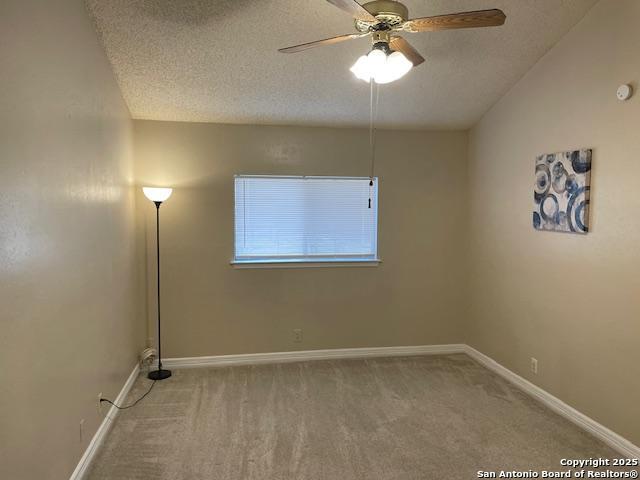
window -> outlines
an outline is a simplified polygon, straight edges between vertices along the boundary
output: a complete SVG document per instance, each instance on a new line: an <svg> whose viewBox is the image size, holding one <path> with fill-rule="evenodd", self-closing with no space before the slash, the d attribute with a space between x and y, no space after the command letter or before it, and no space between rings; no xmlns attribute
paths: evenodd
<svg viewBox="0 0 640 480"><path fill-rule="evenodd" d="M314 262L377 262L377 178L371 188L369 177L319 177L245 176L235 176L235 263ZM371 196L371 209L368 203Z"/></svg>

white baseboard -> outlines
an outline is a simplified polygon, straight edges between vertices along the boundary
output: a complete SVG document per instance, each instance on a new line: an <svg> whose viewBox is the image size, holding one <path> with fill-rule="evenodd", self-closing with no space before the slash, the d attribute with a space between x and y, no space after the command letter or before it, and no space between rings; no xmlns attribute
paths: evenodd
<svg viewBox="0 0 640 480"><path fill-rule="evenodd" d="M113 421L118 413L118 409L115 406L111 406L84 453L71 476L69 480L82 480L85 476L92 461L96 455L111 427ZM139 373L140 369L137 363L120 392L114 401L117 404L122 404L133 385Z"/></svg>
<svg viewBox="0 0 640 480"><path fill-rule="evenodd" d="M482 365L496 373L555 412L569 420L602 441L621 454L629 458L640 458L640 448L623 437L575 409L541 388L528 381L472 347L465 345L465 353Z"/></svg>
<svg viewBox="0 0 640 480"><path fill-rule="evenodd" d="M339 359L396 356L429 355L464 353L466 345L462 344L449 344L445 345L408 346L390 347L354 348L300 351L248 354L176 358L163 359L163 367L172 368L225 366L259 364L294 362L316 360Z"/></svg>

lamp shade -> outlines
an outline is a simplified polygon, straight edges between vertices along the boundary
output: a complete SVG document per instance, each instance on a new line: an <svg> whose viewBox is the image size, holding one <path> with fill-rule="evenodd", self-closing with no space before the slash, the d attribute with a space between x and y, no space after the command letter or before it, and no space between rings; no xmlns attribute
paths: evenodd
<svg viewBox="0 0 640 480"><path fill-rule="evenodd" d="M172 192L172 188L145 187L143 187L143 192L146 197L150 200L154 202L162 202L166 200L171 196Z"/></svg>

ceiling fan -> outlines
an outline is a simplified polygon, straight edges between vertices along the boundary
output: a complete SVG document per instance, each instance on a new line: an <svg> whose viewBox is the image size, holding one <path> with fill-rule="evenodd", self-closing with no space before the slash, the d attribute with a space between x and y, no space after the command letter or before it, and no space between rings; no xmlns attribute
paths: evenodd
<svg viewBox="0 0 640 480"><path fill-rule="evenodd" d="M413 67L421 64L426 60L398 33L412 33L455 29L499 26L504 24L506 17L501 10L495 9L457 13L445 15L409 19L408 10L404 4L393 0L375 0L362 5L354 0L326 0L331 4L350 14L354 18L356 33L348 34L279 49L283 53L293 53L324 45L330 45L353 39L372 36L373 50L366 56L361 57L351 69L357 77L367 81L373 79L378 83L387 83L401 77Z"/></svg>

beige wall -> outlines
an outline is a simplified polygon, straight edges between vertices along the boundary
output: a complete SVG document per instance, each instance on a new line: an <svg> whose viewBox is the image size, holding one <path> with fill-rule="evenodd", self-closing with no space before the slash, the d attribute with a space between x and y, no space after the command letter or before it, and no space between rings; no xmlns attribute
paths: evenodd
<svg viewBox="0 0 640 480"><path fill-rule="evenodd" d="M460 341L464 287L460 254L466 232L466 133L379 131L377 174L380 178L379 253L384 262L378 267L237 270L228 265L233 253L233 174L368 175L368 135L367 130L199 124L135 121L136 180L141 184L173 185L177 190L161 209L161 240L163 259L163 343L167 357L173 357L328 348L436 344ZM154 205L141 200L137 206L146 219L150 253L154 251ZM154 289L150 291L151 335L154 331ZM293 328L303 328L303 343L293 343ZM149 257L149 278L154 278L155 258Z"/></svg>
<svg viewBox="0 0 640 480"><path fill-rule="evenodd" d="M0 478L9 480L68 479L102 419L96 406L99 392L114 398L134 366L138 349L144 342L144 320L138 321L133 223L134 219L134 199L131 186L131 120L81 1L1 0L0 5L0 311ZM80 440L80 420L84 418L84 438Z"/></svg>
<svg viewBox="0 0 640 480"><path fill-rule="evenodd" d="M623 104L614 95L620 83L637 82L640 75L640 3L636 0L603 0L508 93L470 133L470 180L472 279L472 306L467 331L468 343L635 443L640 445L640 196L637 189L640 176L640 94ZM534 231L531 220L534 159L537 154L584 147L593 147L591 219L592 232L585 236ZM529 370L530 356L539 359L539 373L535 377Z"/></svg>

